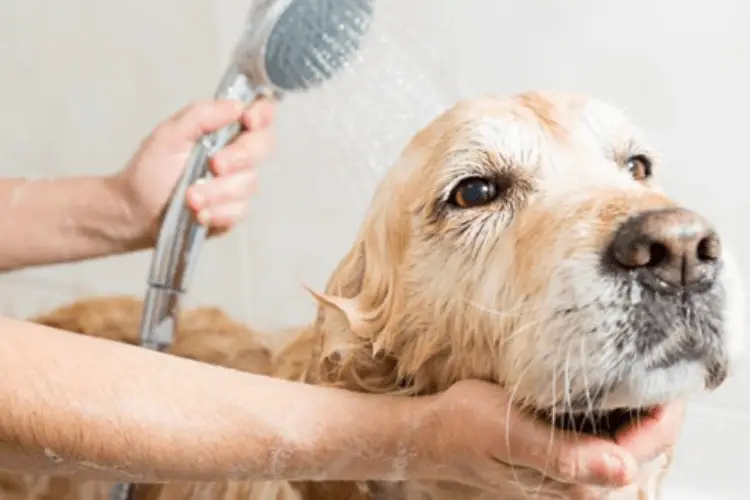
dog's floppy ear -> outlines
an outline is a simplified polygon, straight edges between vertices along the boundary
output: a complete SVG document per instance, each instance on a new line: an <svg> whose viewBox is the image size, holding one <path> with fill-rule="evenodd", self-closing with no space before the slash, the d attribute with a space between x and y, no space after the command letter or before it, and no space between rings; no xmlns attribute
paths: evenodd
<svg viewBox="0 0 750 500"><path fill-rule="evenodd" d="M350 356L367 356L369 362L381 349L382 345L388 341L388 326L398 306L400 291L397 279L410 234L409 228L404 226L410 224L410 219L401 214L395 199L397 192L392 186L382 186L375 198L355 243L333 273L326 287L325 293L310 292L319 304L319 311L316 326L322 337L321 358L335 364L346 364Z"/></svg>

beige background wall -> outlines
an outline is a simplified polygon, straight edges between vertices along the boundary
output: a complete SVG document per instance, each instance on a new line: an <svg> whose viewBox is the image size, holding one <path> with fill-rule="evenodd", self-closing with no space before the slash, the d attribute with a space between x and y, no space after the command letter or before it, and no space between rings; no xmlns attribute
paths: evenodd
<svg viewBox="0 0 750 500"><path fill-rule="evenodd" d="M298 283L320 285L350 242L378 171L392 158L413 129L458 96L487 91L505 93L534 88L554 88L589 92L623 105L665 151L668 167L662 177L668 188L716 220L736 248L749 283L750 253L747 148L750 76L748 59L750 6L742 0L592 0L515 2L496 0L379 0L379 19L359 73L347 75L314 94L292 97L279 109L279 153L262 171L262 189L253 201L253 218L233 235L212 243L203 256L189 301L220 304L238 317L269 328L307 319L313 309ZM210 95L243 19L248 0L103 2L91 0L4 0L0 4L0 145L4 160L2 175L46 176L106 172L120 167L153 124L189 100ZM729 385L693 408L672 482L674 488L704 491L695 498L745 498L743 450L750 449L750 398L746 397L750 370L745 370ZM88 293L142 293L150 256L143 254L72 266L35 270L3 277L0 283L0 304L5 312L24 315Z"/></svg>

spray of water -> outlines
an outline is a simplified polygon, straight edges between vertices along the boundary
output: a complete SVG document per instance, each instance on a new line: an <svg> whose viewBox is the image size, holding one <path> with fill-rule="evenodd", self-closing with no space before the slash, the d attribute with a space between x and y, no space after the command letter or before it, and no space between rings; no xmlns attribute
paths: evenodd
<svg viewBox="0 0 750 500"><path fill-rule="evenodd" d="M307 320L314 314L315 305L299 283L315 287L323 287L332 269L351 244L377 183L416 131L464 95L460 80L443 61L442 55L428 45L418 26L398 16L397 0L376 0L370 28L343 71L338 71L322 85L303 93L289 93L278 107L278 144L272 160L261 168L261 188L254 196L246 233L239 241L240 275L247 278L234 283L244 305L239 313L254 325L271 330ZM328 67L315 63L319 71L330 72ZM319 61L319 57L312 51L309 59Z"/></svg>
<svg viewBox="0 0 750 500"><path fill-rule="evenodd" d="M363 194L371 189L375 182L415 132L456 100L461 93L457 80L441 63L437 54L422 42L412 27L391 14L384 5L378 5L373 22L362 48L348 61L346 70L315 91L315 96L303 95L290 97L289 109L295 116L291 134L306 137L318 155L315 163L334 167L342 175L351 180L353 188ZM333 72L317 49L310 47L307 55L308 69L318 77ZM342 48L323 46L322 51L339 52ZM339 40L326 40L335 46ZM353 9L353 17L362 14ZM327 143L331 147L324 152Z"/></svg>

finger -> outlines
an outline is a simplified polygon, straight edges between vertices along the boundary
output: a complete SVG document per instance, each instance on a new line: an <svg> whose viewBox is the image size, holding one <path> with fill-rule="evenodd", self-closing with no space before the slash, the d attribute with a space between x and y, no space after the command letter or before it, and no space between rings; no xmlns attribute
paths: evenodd
<svg viewBox="0 0 750 500"><path fill-rule="evenodd" d="M255 131L267 127L273 122L275 115L275 107L273 103L267 99L261 98L254 102L246 109L242 115L242 123L248 130Z"/></svg>
<svg viewBox="0 0 750 500"><path fill-rule="evenodd" d="M509 442L508 461L515 465L531 467L559 481L571 483L582 483L601 486L621 487L631 483L637 471L636 460L625 450L613 443L602 439L561 430L547 424L533 416L511 410L507 428Z"/></svg>
<svg viewBox="0 0 750 500"><path fill-rule="evenodd" d="M268 157L273 149L274 145L274 134L269 128L258 131L246 132L241 135L234 141L226 147L216 153L210 160L210 166L215 175L219 176L223 176L251 168Z"/></svg>
<svg viewBox="0 0 750 500"><path fill-rule="evenodd" d="M179 136L183 140L196 141L205 135L232 123L240 121L244 110L243 102L234 100L211 100L193 103L181 110L163 125L164 129Z"/></svg>
<svg viewBox="0 0 750 500"><path fill-rule="evenodd" d="M201 210L198 214L198 221L202 224L212 228L228 228L237 224L244 216L246 209L246 203L231 203L223 205L215 206L208 209Z"/></svg>
<svg viewBox="0 0 750 500"><path fill-rule="evenodd" d="M686 405L682 400L664 407L658 418L638 423L620 433L616 438L616 442L633 455L641 462L651 461L667 450L674 447L681 431L685 413Z"/></svg>
<svg viewBox="0 0 750 500"><path fill-rule="evenodd" d="M216 178L197 183L189 188L187 195L188 205L194 212L198 213L204 210L211 210L219 206L238 203L242 204L246 203L250 195L254 192L257 182L257 178L253 170L220 178Z"/></svg>

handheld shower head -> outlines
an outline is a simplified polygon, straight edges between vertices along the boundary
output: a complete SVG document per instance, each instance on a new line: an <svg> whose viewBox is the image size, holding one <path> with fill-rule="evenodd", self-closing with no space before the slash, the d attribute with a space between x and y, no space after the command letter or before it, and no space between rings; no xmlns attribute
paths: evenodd
<svg viewBox="0 0 750 500"><path fill-rule="evenodd" d="M235 50L234 59L241 72L259 87L266 87L277 93L305 90L319 85L343 67L352 55L359 49L361 38L369 29L372 18L374 0L258 0L250 14L246 30Z"/></svg>
<svg viewBox="0 0 750 500"><path fill-rule="evenodd" d="M371 25L374 0L258 0L250 12L246 28L235 49L232 60L215 92L216 99L233 98L249 103L258 95L270 95L278 99L288 92L301 91L320 85L343 67L360 45L360 41ZM184 204L187 189L196 181L209 175L208 161L212 154L225 146L240 132L240 125L235 123L202 138L194 150L182 179L176 188L164 218L151 269L150 287L179 293L184 292L189 281L206 229L195 222ZM150 304L147 296L142 339L145 344L163 343L170 338L171 325L163 334L159 334L162 324L168 324L166 314L149 313L150 307L168 310L167 305Z"/></svg>

